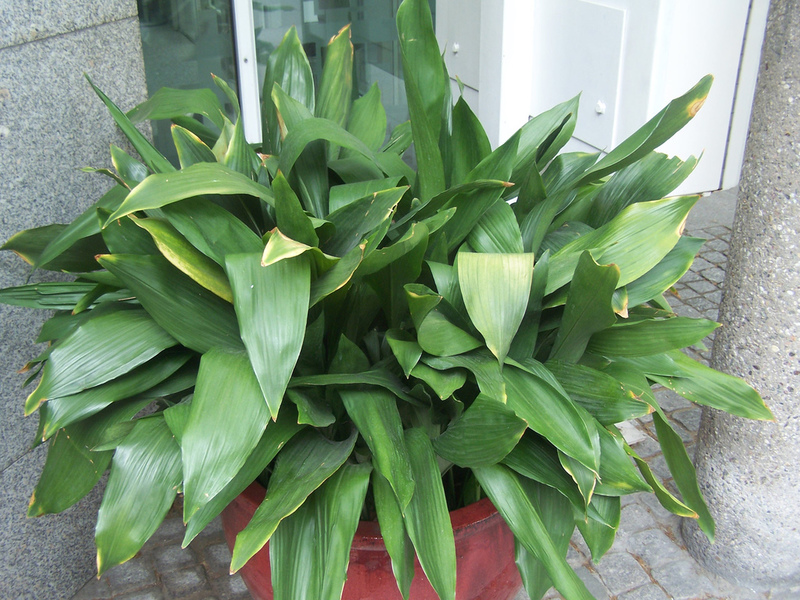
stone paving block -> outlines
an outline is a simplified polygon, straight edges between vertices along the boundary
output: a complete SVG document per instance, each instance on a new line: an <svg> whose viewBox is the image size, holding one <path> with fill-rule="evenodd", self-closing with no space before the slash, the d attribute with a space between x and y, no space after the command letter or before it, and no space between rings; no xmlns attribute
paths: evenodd
<svg viewBox="0 0 800 600"><path fill-rule="evenodd" d="M98 579L93 577L89 582L85 584L71 600L106 600L112 597L112 591L106 578Z"/></svg>
<svg viewBox="0 0 800 600"><path fill-rule="evenodd" d="M722 253L726 253L729 248L729 242L722 238L715 238L707 241L703 246Z"/></svg>
<svg viewBox="0 0 800 600"><path fill-rule="evenodd" d="M619 528L618 533L635 533L649 529L657 528L657 524L652 514L641 503L635 502L622 508Z"/></svg>
<svg viewBox="0 0 800 600"><path fill-rule="evenodd" d="M157 585L157 580L155 572L151 564L144 557L138 556L120 565L114 567L107 572L108 583L115 594L137 590L150 586Z"/></svg>
<svg viewBox="0 0 800 600"><path fill-rule="evenodd" d="M576 569L576 573L586 586L589 592L598 600L610 600L612 596L608 589L599 578L597 574L584 567L580 567L579 569Z"/></svg>
<svg viewBox="0 0 800 600"><path fill-rule="evenodd" d="M713 309L716 310L716 308L713 303L704 297L700 296L700 297L688 299L687 302L688 304L699 311L705 311ZM704 282L699 282L691 285L699 286Z"/></svg>
<svg viewBox="0 0 800 600"><path fill-rule="evenodd" d="M649 584L618 596L617 600L668 600L669 598L665 592L661 588L654 584Z"/></svg>
<svg viewBox="0 0 800 600"><path fill-rule="evenodd" d="M687 558L661 566L653 566L651 573L654 580L675 600L692 600L708 595L712 595L715 587L705 574L703 569L686 553Z"/></svg>
<svg viewBox="0 0 800 600"><path fill-rule="evenodd" d="M159 528L146 543L143 549L146 551L151 548L167 544L175 544L180 545L184 536L185 528L180 517L168 518L164 520Z"/></svg>
<svg viewBox="0 0 800 600"><path fill-rule="evenodd" d="M167 600L161 589L157 588L152 588L150 589L114 597L117 600Z"/></svg>
<svg viewBox="0 0 800 600"><path fill-rule="evenodd" d="M688 283L688 287L701 294L703 294L715 291L718 289L716 285L704 279L699 280Z"/></svg>
<svg viewBox="0 0 800 600"><path fill-rule="evenodd" d="M694 432L698 431L702 411L698 408L691 408L684 410L676 411L671 414L670 418L677 421L688 430Z"/></svg>
<svg viewBox="0 0 800 600"><path fill-rule="evenodd" d="M211 590L204 568L197 566L189 568L162 574L162 581L168 592L175 598L185 597L203 590Z"/></svg>
<svg viewBox="0 0 800 600"><path fill-rule="evenodd" d="M630 536L627 550L636 557L640 558L647 564L653 567L662 566L675 561L686 559L689 555L677 545L660 529L649 529Z"/></svg>
<svg viewBox="0 0 800 600"><path fill-rule="evenodd" d="M648 434L647 437L643 438L640 442L632 446L635 451L643 458L647 458L661 452L659 443Z"/></svg>
<svg viewBox="0 0 800 600"><path fill-rule="evenodd" d="M675 410L689 408L693 406L689 401L671 390L664 388L660 388L655 393L656 399L663 410L668 413Z"/></svg>
<svg viewBox="0 0 800 600"><path fill-rule="evenodd" d="M602 581L613 595L617 595L643 585L650 583L650 578L639 562L628 553L623 552L606 555L595 568Z"/></svg>
<svg viewBox="0 0 800 600"><path fill-rule="evenodd" d="M224 576L212 581L212 586L221 596L227 600L252 600L244 582L239 574L235 574L228 576Z"/></svg>
<svg viewBox="0 0 800 600"><path fill-rule="evenodd" d="M231 553L226 542L221 542L209 546L204 549L203 554L205 564L211 575L214 577L225 575L229 572L231 557Z"/></svg>
<svg viewBox="0 0 800 600"><path fill-rule="evenodd" d="M169 546L157 549L153 553L154 564L159 572L163 573L193 565L197 563L197 559L195 553L189 548L183 549L178 545L173 546Z"/></svg>
<svg viewBox="0 0 800 600"><path fill-rule="evenodd" d="M727 257L720 252L716 251L711 251L702 254L703 258L708 261L716 265L725 264L727 261ZM706 276L704 271L703 273L705 277Z"/></svg>
<svg viewBox="0 0 800 600"><path fill-rule="evenodd" d="M704 270L715 266L714 264L706 260L701 257L697 257L694 261L692 265L691 270L698 273Z"/></svg>

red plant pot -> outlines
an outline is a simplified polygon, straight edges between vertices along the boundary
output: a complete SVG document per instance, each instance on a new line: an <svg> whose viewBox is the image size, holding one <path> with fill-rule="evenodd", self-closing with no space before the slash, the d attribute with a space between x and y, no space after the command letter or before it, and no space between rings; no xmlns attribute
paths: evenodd
<svg viewBox="0 0 800 600"><path fill-rule="evenodd" d="M521 580L514 561L514 538L506 524L487 498L476 503L449 513L454 532L457 560L457 575L456 600L511 600L521 587ZM352 544L347 579L342 596L342 600L403 600L395 581L390 562L377 522L360 522ZM232 548L237 534L245 527L265 496L265 488L254 482L222 512L222 523L228 546ZM240 572L254 600L273 600L268 544L250 560ZM410 600L439 600L417 561L410 595Z"/></svg>

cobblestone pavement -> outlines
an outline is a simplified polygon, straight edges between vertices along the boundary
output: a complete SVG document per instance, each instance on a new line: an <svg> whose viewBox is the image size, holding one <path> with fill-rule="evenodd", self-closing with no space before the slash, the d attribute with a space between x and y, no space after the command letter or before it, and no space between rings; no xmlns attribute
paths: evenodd
<svg viewBox="0 0 800 600"><path fill-rule="evenodd" d="M684 548L679 530L679 519L663 509L651 493L623 497L621 523L614 547L596 564L592 563L589 551L578 533L573 539L566 559L598 600L769 600L769 594L758 593L734 585L700 567ZM185 551L180 548L183 532L179 509L174 508L158 531L134 559L111 570L100 579L88 582L71 600L250 600L240 576L227 576L230 555L217 518ZM707 239L692 268L667 296L676 313L686 316L716 319L722 291L735 195L722 191L717 200L729 209L687 224L687 234ZM627 425L623 430L626 439L674 492L670 475L653 431L652 418L644 418ZM685 442L691 457L700 418L700 408L663 388L656 395L662 407ZM705 341L708 350L697 350L696 359L709 360L713 335ZM552 590L544 600L562 598ZM522 590L515 600L530 600Z"/></svg>

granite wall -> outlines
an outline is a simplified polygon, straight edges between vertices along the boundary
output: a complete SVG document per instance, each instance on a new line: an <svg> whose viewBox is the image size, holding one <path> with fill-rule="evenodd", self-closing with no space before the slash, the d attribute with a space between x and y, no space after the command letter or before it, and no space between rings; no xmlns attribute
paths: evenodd
<svg viewBox="0 0 800 600"><path fill-rule="evenodd" d="M135 0L39 0L19 3L4 1L0 10L0 240L5 241L18 230L56 222L70 222L110 186L102 175L82 173L81 166L109 166L109 143L124 144L111 119L83 77L84 72L125 110L145 98L146 91L139 30ZM29 310L0 306L0 579L3 599L69 599L94 573L93 532L99 498L97 491L61 515L27 519L25 511L47 451L44 446L31 451L37 416L22 418L24 376L15 372L42 349L31 344L44 317ZM31 269L12 253L0 253L0 287L25 284ZM33 282L49 275L36 273Z"/></svg>

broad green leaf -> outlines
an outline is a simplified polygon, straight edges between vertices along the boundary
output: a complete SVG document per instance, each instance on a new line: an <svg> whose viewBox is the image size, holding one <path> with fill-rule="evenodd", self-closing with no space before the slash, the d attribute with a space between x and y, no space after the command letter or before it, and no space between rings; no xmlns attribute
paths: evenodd
<svg viewBox="0 0 800 600"><path fill-rule="evenodd" d="M686 505L695 511L698 516L698 525L708 538L710 543L714 543L715 525L698 485L696 471L680 436L675 432L661 408L656 405L657 409L653 416L657 435L667 465Z"/></svg>
<svg viewBox="0 0 800 600"><path fill-rule="evenodd" d="M542 303L549 272L549 261L550 253L546 251L538 259L534 266L530 295L522 322L509 350L509 357L518 360L523 360L533 357L536 348L542 311Z"/></svg>
<svg viewBox="0 0 800 600"><path fill-rule="evenodd" d="M30 265L49 270L74 272L87 271L99 268L93 256L106 250L102 238L97 235L90 235L74 242L69 249L65 249L55 258L46 263L41 262L40 258L48 247L71 226L59 224L55 224L21 231L13 235L0 249L12 251ZM100 228L95 224L98 233Z"/></svg>
<svg viewBox="0 0 800 600"><path fill-rule="evenodd" d="M556 361L549 361L545 365L555 376L573 401L584 408L602 424L606 425L625 421L644 416L652 411L650 406L639 398L637 392L610 375L587 366Z"/></svg>
<svg viewBox="0 0 800 600"><path fill-rule="evenodd" d="M290 97L302 103L312 113L315 107L315 94L313 73L294 25L287 32L278 48L270 54L261 97L261 106L263 138L267 150L275 153L279 152L281 136L278 118L272 96L273 89L277 85Z"/></svg>
<svg viewBox="0 0 800 600"><path fill-rule="evenodd" d="M573 478L564 469L559 458L559 452L542 437L530 433L525 435L501 462L524 477L538 482L559 491L563 496L567 498L578 514L585 515L587 507L579 489Z"/></svg>
<svg viewBox="0 0 800 600"><path fill-rule="evenodd" d="M599 457L596 453L592 436L596 436L596 431L589 431L582 415L569 398L544 380L530 373L506 364L503 372L508 398L508 406L521 418L526 421L531 429L545 437L560 450L580 462L593 471L597 472Z"/></svg>
<svg viewBox="0 0 800 600"><path fill-rule="evenodd" d="M414 323L417 335L417 341L425 352L438 356L452 356L467 352L481 346L481 342L461 327L461 317L445 302L441 296L432 293L430 289L418 284L407 284L405 288L412 319Z"/></svg>
<svg viewBox="0 0 800 600"><path fill-rule="evenodd" d="M227 149L219 162L232 170L240 173L247 177L251 177L258 169L260 165L260 160L247 141L244 129L244 121L240 116L236 122ZM235 105L238 112L238 104Z"/></svg>
<svg viewBox="0 0 800 600"><path fill-rule="evenodd" d="M99 412L109 405L144 392L157 385L172 375L189 360L190 354L183 352L162 353L161 355L128 373L101 385L90 388L72 395L50 398L47 403L47 411L39 417L43 440L48 438L62 428Z"/></svg>
<svg viewBox="0 0 800 600"><path fill-rule="evenodd" d="M485 348L457 356L441 357L426 357L422 360L429 366L439 370L458 368L464 368L470 371L475 378L481 393L501 403L505 403L507 399L505 384L501 367L495 357Z"/></svg>
<svg viewBox="0 0 800 600"><path fill-rule="evenodd" d="M284 141L279 163L280 170L287 174L291 171L304 149L312 142L319 140L324 140L351 149L368 158L373 160L373 152L359 139L338 124L328 119L318 117L301 120L289 129Z"/></svg>
<svg viewBox="0 0 800 600"><path fill-rule="evenodd" d="M622 323L594 334L589 342L587 350L595 354L611 356L644 356L663 353L693 345L699 342L721 325L709 320L684 317L673 317L668 319L646 320L629 324Z"/></svg>
<svg viewBox="0 0 800 600"><path fill-rule="evenodd" d="M698 518L698 514L678 499L668 490L664 486L659 479L655 476L647 462L636 454L627 444L625 448L629 455L633 458L643 477L653 489L655 495L659 502L665 509L674 514L682 517L693 518Z"/></svg>
<svg viewBox="0 0 800 600"><path fill-rule="evenodd" d="M615 539L616 531L619 525L621 509L619 497L608 497L597 494L593 497L592 504L605 518L605 522L612 522L614 526L610 527L604 523L599 522L591 518L585 521L577 519L577 525L590 550L593 562L598 562L611 547Z"/></svg>
<svg viewBox="0 0 800 600"><path fill-rule="evenodd" d="M158 254L159 250L149 234L135 225L131 218L123 218L112 222L100 232L108 250L99 254L109 253L116 254ZM97 208L98 219L101 226L106 222L110 214L106 209Z"/></svg>
<svg viewBox="0 0 800 600"><path fill-rule="evenodd" d="M422 349L413 337L407 331L400 329L391 329L386 332L386 339L395 357L402 368L406 377L409 377L412 371L419 361L422 355Z"/></svg>
<svg viewBox="0 0 800 600"><path fill-rule="evenodd" d="M511 181L520 182L525 173L533 169L537 169L536 164L545 166L554 158L556 154L570 138L575 127L578 108L579 97L577 96L530 119L520 130L520 139L517 156Z"/></svg>
<svg viewBox="0 0 800 600"><path fill-rule="evenodd" d="M372 453L374 467L388 480L397 497L401 508L406 508L415 492L415 484L409 456L403 436L403 426L394 395L383 389L340 389L339 393L346 409Z"/></svg>
<svg viewBox="0 0 800 600"><path fill-rule="evenodd" d="M247 458L244 465L224 489L212 498L191 516L187 523L186 531L182 546L186 547L216 516L255 480L284 446L303 426L297 423L297 413L293 410L284 409L276 422L269 422L266 429L259 442Z"/></svg>
<svg viewBox="0 0 800 600"><path fill-rule="evenodd" d="M202 357L189 417L181 442L184 477L184 521L188 521L193 514L227 485L241 468L261 438L270 416L251 365L244 353L233 353L213 348Z"/></svg>
<svg viewBox="0 0 800 600"><path fill-rule="evenodd" d="M775 420L774 416L756 391L741 379L707 367L678 351L673 351L668 354L684 376L674 377L657 375L647 367L647 359L641 359L641 368L649 378L691 401L747 418L763 420Z"/></svg>
<svg viewBox="0 0 800 600"><path fill-rule="evenodd" d="M216 158L211 149L196 135L187 129L174 125L171 128L172 139L176 149L181 167L183 169L200 162L216 162Z"/></svg>
<svg viewBox="0 0 800 600"><path fill-rule="evenodd" d="M448 162L446 166L449 186L457 185L465 182L467 176L475 166L491 153L491 145L482 125L462 96L458 100L453 108L452 119L452 133L450 137L451 148Z"/></svg>
<svg viewBox="0 0 800 600"><path fill-rule="evenodd" d="M110 152L113 166L125 183L128 188L133 188L146 178L149 174L148 168L142 163L117 146L112 144L110 148Z"/></svg>
<svg viewBox="0 0 800 600"><path fill-rule="evenodd" d="M455 600L456 572L456 558L454 537L440 473L432 445L423 429L412 428L405 431L405 439L415 483L414 493L405 511L405 522L408 534L415 548L421 566L433 588L441 600Z"/></svg>
<svg viewBox="0 0 800 600"><path fill-rule="evenodd" d="M539 514L527 496L515 474L501 464L477 468L473 470L481 486L505 520L518 542L529 552L542 562L556 589L568 600L595 600L556 547Z"/></svg>
<svg viewBox="0 0 800 600"><path fill-rule="evenodd" d="M507 356L509 348L523 318L527 306L532 282L534 259L533 254L495 254L463 253L459 256L458 267L458 278L466 308L475 327L484 336L487 346L502 364Z"/></svg>
<svg viewBox="0 0 800 600"><path fill-rule="evenodd" d="M517 444L527 427L526 423L517 417L513 411L504 404L486 396L480 394L469 408L455 421L449 425L445 432L433 440L433 446L437 454L461 467L477 467L495 464L503 459Z"/></svg>
<svg viewBox="0 0 800 600"><path fill-rule="evenodd" d="M414 575L414 548L406 530L402 513L390 484L376 469L372 471L372 486L377 516L380 526L381 534L392 562L392 569L400 592L405 600L409 598L410 588Z"/></svg>
<svg viewBox="0 0 800 600"><path fill-rule="evenodd" d="M330 121L325 121L326 125L318 126L314 124L317 120L305 105L286 94L282 88L276 84L272 91L272 99L277 112L282 144L286 143L286 138L290 132L300 129L292 135L294 148L284 149L274 161L275 165L288 177L302 199L305 209L316 217L323 218L329 212L327 206L329 183L327 165L326 144L324 139L317 138L317 134L324 130L334 129L337 134L343 131ZM292 153L291 163L284 162L284 158L289 158L288 150Z"/></svg>
<svg viewBox="0 0 800 600"><path fill-rule="evenodd" d="M205 125L193 117L178 116L172 118L173 124L183 128L189 131L200 139L210 148L214 146L220 137L220 133Z"/></svg>
<svg viewBox="0 0 800 600"><path fill-rule="evenodd" d="M327 427L335 422L336 418L328 404L321 394L315 394L313 390L309 390L287 389L286 396L290 400L296 405L298 412L298 424L308 424L314 427L321 428Z"/></svg>
<svg viewBox="0 0 800 600"><path fill-rule="evenodd" d="M651 488L638 474L624 448L624 439L621 433L613 427L606 428L598 424L597 428L599 435L601 449L600 472L600 481L595 491L600 495L609 496L618 496L639 491L652 492Z"/></svg>
<svg viewBox="0 0 800 600"><path fill-rule="evenodd" d="M0 290L0 302L10 305L51 310L64 310L71 311L78 302L87 294L91 293L95 288L96 284L89 282L44 282L8 288ZM125 292L119 292L114 294L110 294L102 300L112 301L125 299L131 295Z"/></svg>
<svg viewBox="0 0 800 600"><path fill-rule="evenodd" d="M322 244L323 250L329 254L343 256L362 242L365 237L387 220L408 189L408 187L398 187L374 193L349 204L328 215L327 219L335 225L336 231L333 237Z"/></svg>
<svg viewBox="0 0 800 600"><path fill-rule="evenodd" d="M294 240L283 234L279 229L269 233L269 239L262 255L261 266L268 267L281 261L299 256L308 253L307 257L311 259L318 272L326 272L339 262L340 258L325 254L318 248L310 246Z"/></svg>
<svg viewBox="0 0 800 600"><path fill-rule="evenodd" d="M166 87L162 87L146 101L138 105L127 113L127 116L134 125L149 120L172 119L173 117L197 114L205 116L219 128L223 127L222 121L223 109L215 93L209 89L177 89Z"/></svg>
<svg viewBox="0 0 800 600"><path fill-rule="evenodd" d="M670 138L693 118L703 105L709 92L713 79L712 75L706 75L691 89L682 96L673 100L648 122L599 161L581 179L578 186L601 178L641 159Z"/></svg>
<svg viewBox="0 0 800 600"><path fill-rule="evenodd" d="M441 118L448 82L445 76L438 44L434 31L430 9L426 0L405 0L398 9L396 16L407 100L411 117L411 126L417 159L419 196L424 202L445 189L444 168L438 143L441 126Z"/></svg>
<svg viewBox="0 0 800 600"><path fill-rule="evenodd" d="M679 238L689 211L697 200L698 196L684 196L655 201L638 203L628 207L606 225L571 242L551 257L546 294L554 291L569 282L582 252L589 249L598 264L616 264L620 270L619 286L625 285L639 278L660 262L675 245Z"/></svg>
<svg viewBox="0 0 800 600"><path fill-rule="evenodd" d="M370 179L366 181L362 181L334 186L330 188L329 211L334 212L358 200L375 193L396 187L401 178L399 176L379 179Z"/></svg>
<svg viewBox="0 0 800 600"><path fill-rule="evenodd" d="M362 243L351 250L333 265L330 269L314 280L311 284L309 306L313 307L319 302L343 287L350 281L361 263L364 255L365 245Z"/></svg>
<svg viewBox="0 0 800 600"><path fill-rule="evenodd" d="M166 159L134 125L122 111L93 83L89 77L85 75L88 82L98 96L106 106L115 122L150 169L156 173L169 173L175 171L175 167Z"/></svg>
<svg viewBox="0 0 800 600"><path fill-rule="evenodd" d="M208 291L173 267L166 259L160 256L116 255L107 255L99 258L102 265L122 280L135 295L154 320L183 345L201 353L217 346L237 350L242 348L236 316L230 304Z"/></svg>
<svg viewBox="0 0 800 600"><path fill-rule="evenodd" d="M581 511L581 514L585 513L586 509L594 494L598 479L597 474L576 460L559 451L558 457L563 469L567 472L576 484L580 494L583 499L584 507Z"/></svg>
<svg viewBox="0 0 800 600"><path fill-rule="evenodd" d="M628 294L628 300L629 306L633 307L650 300L662 294L677 282L689 269L697 253L705 240L697 238L683 236L666 256L648 272L626 286Z"/></svg>
<svg viewBox="0 0 800 600"><path fill-rule="evenodd" d="M103 384L129 372L166 349L178 343L143 310L129 310L105 314L86 321L67 337L54 346L46 362L40 383L25 402L25 415L31 414L45 400L77 393L89 388Z"/></svg>
<svg viewBox="0 0 800 600"><path fill-rule="evenodd" d="M438 371L422 363L415 365L411 372L411 376L425 382L434 392L439 399L444 400L452 396L454 392L460 389L466 381L467 375L465 371L459 370Z"/></svg>
<svg viewBox="0 0 800 600"><path fill-rule="evenodd" d="M270 554L273 586L276 600L339 600L345 583L350 556L350 548L358 524L372 469L369 464L345 464L314 492L297 512L283 520L270 541Z"/></svg>
<svg viewBox="0 0 800 600"><path fill-rule="evenodd" d="M320 243L310 219L304 212L300 201L281 172L279 171L277 176L273 181L273 190L275 197L275 209L277 225L281 232L287 236L301 243L311 246L316 246Z"/></svg>
<svg viewBox="0 0 800 600"><path fill-rule="evenodd" d="M237 93L225 80L217 76L212 73L211 76L214 83L228 100L233 108L235 114L234 116L238 119L241 113L240 105Z"/></svg>
<svg viewBox="0 0 800 600"><path fill-rule="evenodd" d="M102 574L110 568L133 557L147 540L158 528L172 504L181 481L181 467L180 450L163 418L139 419L133 430L118 447L115 453L107 485L99 511L95 537L98 550L97 555L98 574Z"/></svg>
<svg viewBox="0 0 800 600"><path fill-rule="evenodd" d="M413 139L410 120L396 125L390 134L389 139L380 150L381 153L391 153L402 156L412 143Z"/></svg>
<svg viewBox="0 0 800 600"><path fill-rule="evenodd" d="M392 244L379 249L375 250L365 257L364 261L359 270L359 275L366 276L377 272L387 267L392 268L399 260L415 250L424 252L427 248L430 231L424 221L413 224L402 237ZM415 269L416 275L413 280L419 276L419 271ZM418 261L417 267L421 267L421 261Z"/></svg>
<svg viewBox="0 0 800 600"><path fill-rule="evenodd" d="M282 520L293 513L306 501L307 497L337 471L352 452L357 436L353 435L345 441L333 442L312 431L305 431L291 439L281 451L270 479L266 497L256 511L248 525L237 535L231 563L231 573L235 573L257 552L266 544Z"/></svg>
<svg viewBox="0 0 800 600"><path fill-rule="evenodd" d="M467 242L478 253L524 253L522 237L513 210L510 205L504 202L495 202L484 214L467 237Z"/></svg>
<svg viewBox="0 0 800 600"><path fill-rule="evenodd" d="M347 130L363 142L372 152L377 152L383 143L386 136L387 119L385 110L381 101L381 93L376 81L365 94L353 102L347 124ZM342 153L343 158L350 155L354 152L345 148Z"/></svg>
<svg viewBox="0 0 800 600"><path fill-rule="evenodd" d="M333 373L293 377L289 384L290 388L310 386L339 386L346 387L355 386L359 388L365 385L370 386L377 386L389 391L400 399L418 406L420 402L408 394L406 389L394 375L382 368L375 368L361 373Z"/></svg>
<svg viewBox="0 0 800 600"><path fill-rule="evenodd" d="M60 512L68 508L87 494L99 480L105 471L111 459L112 452L93 452L92 448L103 436L108 428L132 418L148 401L134 400L127 402L123 402L100 414L61 430L51 439L46 460L40 477L29 504L27 516L33 517Z"/></svg>
<svg viewBox="0 0 800 600"><path fill-rule="evenodd" d="M565 557L569 548L569 541L575 527L572 509L568 501L554 489L531 481L519 480L532 504L536 509L560 556ZM548 576L544 564L517 542L515 546L515 559L527 593L532 598L541 598L553 584Z"/></svg>
<svg viewBox="0 0 800 600"><path fill-rule="evenodd" d="M690 175L699 160L693 157L684 162L678 158L655 152L651 152L640 160L621 170L604 183L592 202L587 220L588 224L596 228L609 221L627 206L636 202L656 200L665 197Z"/></svg>
<svg viewBox="0 0 800 600"><path fill-rule="evenodd" d="M344 127L348 120L353 91L353 45L351 41L351 29L349 23L332 37L328 43L318 94L315 113L317 117L328 119Z"/></svg>
<svg viewBox="0 0 800 600"><path fill-rule="evenodd" d="M619 279L620 270L614 265L599 266L588 251L583 253L576 267L569 290L560 327L550 354L550 359L576 364L584 353L592 335L613 325L617 321L612 305L612 298Z"/></svg>
<svg viewBox="0 0 800 600"><path fill-rule="evenodd" d="M236 312L240 327L240 332L271 415L273 419L277 418L283 396L300 352L305 331L309 303L310 285L310 265L303 256L284 260L266 267L261 267L261 254L249 254L231 255L226 258L226 268L233 292Z"/></svg>
<svg viewBox="0 0 800 600"><path fill-rule="evenodd" d="M258 197L269 204L274 206L274 198L270 190L241 174L219 163L197 163L178 172L151 175L135 188L111 216L106 226L112 221L137 211L159 208L178 201L207 194L216 194L227 195L240 194Z"/></svg>
<svg viewBox="0 0 800 600"><path fill-rule="evenodd" d="M456 195L446 204L444 208L457 208L456 213L444 228L447 238L450 252L458 247L473 229L488 209L501 200L502 191L508 187L505 183L501 189L493 188L480 189L471 193ZM506 181L510 178L520 136L516 134L481 161L466 177L469 182L476 182L480 180L495 180Z"/></svg>
<svg viewBox="0 0 800 600"><path fill-rule="evenodd" d="M170 263L203 287L228 302L232 302L232 293L225 273L220 266L197 249L171 225L167 222L156 219L140 219L132 217L134 223L149 233L161 253Z"/></svg>
<svg viewBox="0 0 800 600"><path fill-rule="evenodd" d="M97 218L97 208L115 211L128 195L129 190L121 186L114 186L93 205L86 210L76 219L62 230L59 235L48 244L39 256L33 265L35 269L41 266L48 265L82 240L100 233L100 229ZM91 270L95 267L90 266L85 270Z"/></svg>
<svg viewBox="0 0 800 600"><path fill-rule="evenodd" d="M262 251L264 246L259 235L249 228L241 221L222 207L204 198L192 198L165 206L162 211L171 224L197 249L220 265L224 267L226 255Z"/></svg>

